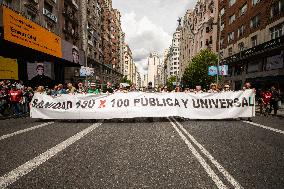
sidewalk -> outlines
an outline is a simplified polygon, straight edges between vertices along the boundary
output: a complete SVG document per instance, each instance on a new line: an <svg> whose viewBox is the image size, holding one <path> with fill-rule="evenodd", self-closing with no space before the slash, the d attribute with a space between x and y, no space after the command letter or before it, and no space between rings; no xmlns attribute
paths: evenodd
<svg viewBox="0 0 284 189"><path fill-rule="evenodd" d="M283 102L281 107L279 107L279 110L277 112L277 116L280 117L284 118L284 105ZM256 112L258 116L260 112L259 107L260 106L256 105ZM273 110L272 109L271 116L273 114Z"/></svg>

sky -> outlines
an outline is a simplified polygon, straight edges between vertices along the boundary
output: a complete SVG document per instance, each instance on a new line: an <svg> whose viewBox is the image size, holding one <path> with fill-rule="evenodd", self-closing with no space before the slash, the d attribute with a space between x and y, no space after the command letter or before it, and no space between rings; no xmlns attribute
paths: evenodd
<svg viewBox="0 0 284 189"><path fill-rule="evenodd" d="M121 12L122 16L121 20L122 22L122 28L126 35L126 41L132 50L133 56L134 61L137 66L139 71L144 74L147 72L147 58L151 52L156 52L162 57L164 50L170 46L173 33L174 33L178 24L177 20L184 15L187 9L193 8L197 0L113 0L113 8L117 9Z"/></svg>

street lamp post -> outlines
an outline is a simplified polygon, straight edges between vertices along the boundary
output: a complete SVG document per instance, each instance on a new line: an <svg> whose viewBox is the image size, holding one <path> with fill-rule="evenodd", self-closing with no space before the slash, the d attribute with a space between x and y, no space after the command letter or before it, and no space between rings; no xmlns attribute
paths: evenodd
<svg viewBox="0 0 284 189"><path fill-rule="evenodd" d="M219 13L218 14L218 23L219 27L217 27L217 31L219 29L218 44L218 54L217 69L217 85L219 85L219 73L220 59L221 59L220 55L221 41L220 43L221 37L221 17Z"/></svg>

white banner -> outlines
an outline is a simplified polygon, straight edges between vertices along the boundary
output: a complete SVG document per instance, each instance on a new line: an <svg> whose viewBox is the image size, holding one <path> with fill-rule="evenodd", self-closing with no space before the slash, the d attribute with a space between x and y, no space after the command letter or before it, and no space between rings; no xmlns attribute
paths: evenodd
<svg viewBox="0 0 284 189"><path fill-rule="evenodd" d="M65 95L54 97L37 93L35 95L31 103L31 118L52 119L103 119L124 118L147 117L164 117L175 116L193 119L222 119L244 117L251 117L255 116L255 95L253 90L246 90L246 91L215 93L203 93L199 94L189 93L145 93L141 92L119 93L108 95L95 95L87 94Z"/></svg>

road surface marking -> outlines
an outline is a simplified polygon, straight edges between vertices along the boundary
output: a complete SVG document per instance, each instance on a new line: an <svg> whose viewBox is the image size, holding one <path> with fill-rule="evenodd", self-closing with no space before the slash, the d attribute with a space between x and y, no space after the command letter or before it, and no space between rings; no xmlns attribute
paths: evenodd
<svg viewBox="0 0 284 189"><path fill-rule="evenodd" d="M200 163L207 173L211 178L214 182L216 186L220 189L226 189L228 188L220 179L215 173L212 169L206 162L204 159L198 152L195 148L186 137L178 128L174 122L169 118L168 118L173 127L177 132L182 139L187 145L189 149L192 153L197 159L199 163Z"/></svg>
<svg viewBox="0 0 284 189"><path fill-rule="evenodd" d="M31 160L27 162L13 170L1 177L0 178L0 188L5 188L13 183L25 175L32 171L43 163L47 161L58 153L62 151L74 143L82 138L86 135L91 132L102 124L102 122L94 124L80 132L71 137L59 144L43 153Z"/></svg>
<svg viewBox="0 0 284 189"><path fill-rule="evenodd" d="M279 133L284 134L284 131L276 129L269 127L256 123L247 121L242 121L245 123L256 126L262 128L273 131Z"/></svg>
<svg viewBox="0 0 284 189"><path fill-rule="evenodd" d="M17 131L13 133L7 134L0 137L0 141L4 139L6 139L13 136L24 133L30 131L46 126L55 123L53 122L49 122L45 123L29 128Z"/></svg>
<svg viewBox="0 0 284 189"><path fill-rule="evenodd" d="M179 126L180 128L190 139L200 150L211 162L223 175L234 187L234 188L239 189L243 189L243 187L230 175L228 171L226 171L224 167L218 163L216 159L198 142L197 141L193 136L188 133L188 132L176 119L172 118Z"/></svg>

